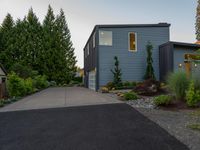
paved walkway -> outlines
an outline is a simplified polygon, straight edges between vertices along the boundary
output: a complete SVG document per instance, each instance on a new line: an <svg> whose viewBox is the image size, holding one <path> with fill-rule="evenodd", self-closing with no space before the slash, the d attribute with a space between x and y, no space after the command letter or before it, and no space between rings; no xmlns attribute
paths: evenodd
<svg viewBox="0 0 200 150"><path fill-rule="evenodd" d="M75 106L91 105L104 104L119 103L121 102L109 96L103 95L105 94L98 93L88 89L80 87L58 87L56 88L49 88L47 89L32 95L26 97L19 101L2 108L0 108L0 112L6 111L27 110L35 109L50 108L64 107Z"/></svg>

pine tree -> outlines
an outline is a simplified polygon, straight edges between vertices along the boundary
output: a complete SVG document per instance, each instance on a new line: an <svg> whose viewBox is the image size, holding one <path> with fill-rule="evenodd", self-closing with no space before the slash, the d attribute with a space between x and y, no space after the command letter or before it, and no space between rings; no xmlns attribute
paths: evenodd
<svg viewBox="0 0 200 150"><path fill-rule="evenodd" d="M43 37L42 41L43 45L43 49L41 52L41 59L43 66L42 64L42 69L45 75L47 75L48 79L51 80L56 80L56 78L54 76L56 69L57 69L55 65L56 57L56 50L57 50L55 46L56 39L55 22L55 16L53 12L53 10L50 5L49 5L48 9L47 14L44 19L42 29L43 27Z"/></svg>
<svg viewBox="0 0 200 150"><path fill-rule="evenodd" d="M74 52L73 44L72 44L70 31L67 24L64 12L61 8L59 16L57 16L56 20L57 34L58 38L57 39L58 41L57 45L60 50L59 52L60 56L61 65L63 72L60 73L60 76L61 80L65 80L67 83L71 80L72 80L75 74L76 68L76 58Z"/></svg>
<svg viewBox="0 0 200 150"><path fill-rule="evenodd" d="M196 25L195 23L196 29L196 38L199 42L200 40L200 0L198 0L198 5L196 11Z"/></svg>
<svg viewBox="0 0 200 150"><path fill-rule="evenodd" d="M114 70L111 70L111 71L113 74L113 82L115 86L121 86L122 82L121 77L122 76L121 69L119 67L119 61L117 56L114 57L115 62L115 66Z"/></svg>
<svg viewBox="0 0 200 150"><path fill-rule="evenodd" d="M13 35L14 27L14 22L12 16L9 14L8 13L3 21L2 25L0 29L1 37L1 42L0 42L2 45L1 44L0 59L0 64L1 62L8 71L9 69L13 63L14 59L14 45L13 47L14 39Z"/></svg>
<svg viewBox="0 0 200 150"><path fill-rule="evenodd" d="M147 79L155 79L154 71L153 64L152 53L153 47L151 43L149 41L146 47L147 53L147 63L146 72L144 78Z"/></svg>

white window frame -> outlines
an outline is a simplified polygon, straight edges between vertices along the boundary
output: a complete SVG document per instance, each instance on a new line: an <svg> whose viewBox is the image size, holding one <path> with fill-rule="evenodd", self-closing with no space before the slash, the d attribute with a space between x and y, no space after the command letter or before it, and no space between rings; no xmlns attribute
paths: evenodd
<svg viewBox="0 0 200 150"><path fill-rule="evenodd" d="M109 47L113 46L113 32L112 31L104 30L99 30L99 45L102 46L111 46ZM111 45L107 44L108 45L102 44L100 44L100 41L101 37L100 39L101 32L111 32Z"/></svg>
<svg viewBox="0 0 200 150"><path fill-rule="evenodd" d="M96 44L96 32L94 32L93 37L93 48L95 48Z"/></svg>
<svg viewBox="0 0 200 150"><path fill-rule="evenodd" d="M129 32L128 35L128 51L133 52L137 52L138 51L137 46L137 40L138 42L137 37L137 33L135 32ZM131 34L134 33L135 35L135 50L131 50L130 47L130 34Z"/></svg>

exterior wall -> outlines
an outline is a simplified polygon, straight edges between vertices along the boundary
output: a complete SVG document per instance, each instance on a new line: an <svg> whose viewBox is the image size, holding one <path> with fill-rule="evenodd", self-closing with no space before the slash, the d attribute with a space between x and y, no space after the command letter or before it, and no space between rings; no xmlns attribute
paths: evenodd
<svg viewBox="0 0 200 150"><path fill-rule="evenodd" d="M95 70L97 66L97 46L96 33L95 28L89 39L84 49L84 83L85 87L89 88L88 87L88 82L89 76L89 72ZM95 47L93 47L93 36L95 33ZM89 43L89 55L87 55L87 46Z"/></svg>
<svg viewBox="0 0 200 150"><path fill-rule="evenodd" d="M134 28L100 28L100 30L108 31L112 31L113 37L113 45L111 46L99 46L99 86L102 86L113 80L113 76L110 70L114 68L114 56L117 56L120 62L120 67L122 70L122 80L125 81L142 81L146 70L146 44L147 44L149 40L153 45L154 49L153 50L153 54L152 54L154 62L153 64L155 72L156 78L159 79L159 46L169 41L169 27L136 27ZM137 52L132 52L128 51L128 34L129 32L133 32L137 33Z"/></svg>
<svg viewBox="0 0 200 150"><path fill-rule="evenodd" d="M161 46L160 45L159 52L159 61L160 65L159 63L160 67L159 65L160 69L160 81L165 81L167 76L169 72L173 72L173 46L172 44L165 44Z"/></svg>
<svg viewBox="0 0 200 150"><path fill-rule="evenodd" d="M180 70L185 71L185 67L184 62L185 58L185 54L191 54L195 52L195 50L190 48L184 47L180 48L182 47L175 47L173 50L174 53L173 58L174 59L173 62L174 62L173 65L173 71L175 72ZM182 68L179 67L179 64L182 64Z"/></svg>

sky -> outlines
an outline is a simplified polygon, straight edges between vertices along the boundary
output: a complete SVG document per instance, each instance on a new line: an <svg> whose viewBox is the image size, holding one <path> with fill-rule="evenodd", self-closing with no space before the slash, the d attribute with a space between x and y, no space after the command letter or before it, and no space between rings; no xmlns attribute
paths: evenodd
<svg viewBox="0 0 200 150"><path fill-rule="evenodd" d="M0 0L0 22L1 24L7 13L11 14L15 20L18 18L23 18L27 13L31 6L42 23L47 11L48 5L50 4L54 10L55 15L59 13L60 7L64 10L68 24L71 34L75 50L75 54L77 58L77 65L83 68L83 49L93 29L96 24L149 24L162 22L166 22L171 24L170 31L170 41L189 42L195 43L195 20L196 12L197 0Z"/></svg>

